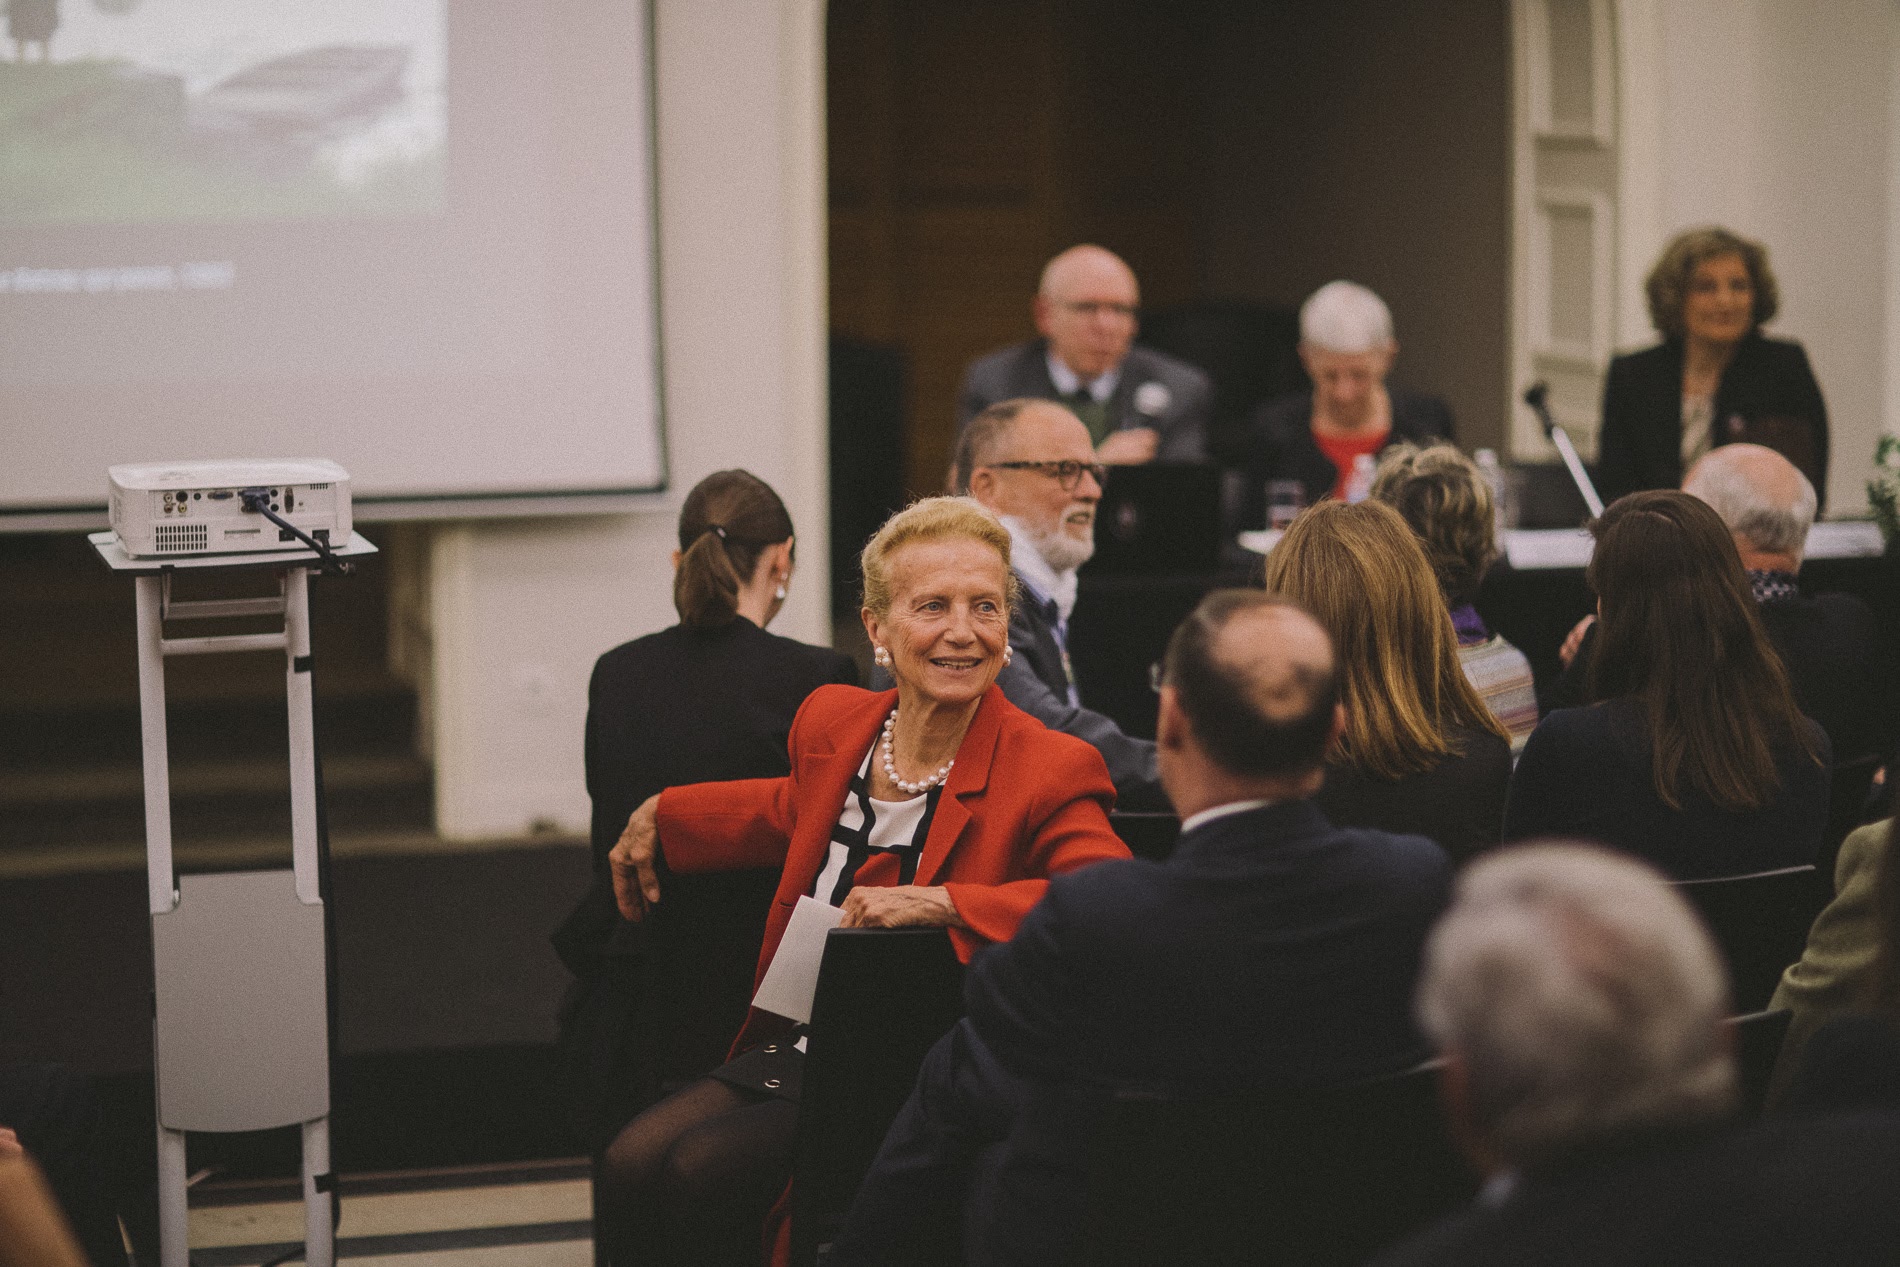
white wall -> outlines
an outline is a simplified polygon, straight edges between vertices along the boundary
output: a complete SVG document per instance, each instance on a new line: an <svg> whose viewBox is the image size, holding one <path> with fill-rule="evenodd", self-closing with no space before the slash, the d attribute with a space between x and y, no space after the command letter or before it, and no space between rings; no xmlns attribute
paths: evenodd
<svg viewBox="0 0 1900 1267"><path fill-rule="evenodd" d="M537 828L585 834L589 807L581 774L587 678L595 657L615 644L673 623L669 557L680 495L713 469L742 466L775 485L798 529L800 572L774 631L816 642L828 639L825 444L824 25L822 0L654 0L663 395L672 493L644 513L603 518L507 521L438 527L430 536L427 591L433 647L428 685L440 833L461 841L512 836ZM523 443L518 430L491 443Z"/></svg>
<svg viewBox="0 0 1900 1267"><path fill-rule="evenodd" d="M1620 202L1619 345L1630 348L1654 340L1640 301L1643 274L1671 234L1694 225L1718 222L1766 243L1782 290L1782 312L1769 331L1804 343L1828 403L1832 432L1828 498L1832 515L1864 510L1867 469L1877 434L1900 425L1900 242L1900 7L1891 0L1832 0L1808 5L1775 0L1621 0L1618 15L1623 187Z"/></svg>

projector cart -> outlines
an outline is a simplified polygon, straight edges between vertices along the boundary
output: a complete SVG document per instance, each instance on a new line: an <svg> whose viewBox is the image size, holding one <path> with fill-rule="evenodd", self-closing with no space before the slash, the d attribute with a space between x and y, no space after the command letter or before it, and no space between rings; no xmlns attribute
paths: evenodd
<svg viewBox="0 0 1900 1267"><path fill-rule="evenodd" d="M186 1131L229 1132L301 1125L306 1265L334 1267L334 1180L330 1163L330 1024L327 949L319 852L317 775L313 727L308 582L319 556L307 550L238 555L131 558L110 531L88 537L106 565L135 578L149 895L154 957L154 1029L161 1261L164 1267L188 1267ZM286 658L292 820L291 869L177 876L173 862L164 671L165 657L281 649ZM274 571L280 575L277 596L181 601L171 598L173 575L184 572ZM211 620L281 615L281 631L167 639L163 622ZM376 548L354 533L336 557L371 555Z"/></svg>

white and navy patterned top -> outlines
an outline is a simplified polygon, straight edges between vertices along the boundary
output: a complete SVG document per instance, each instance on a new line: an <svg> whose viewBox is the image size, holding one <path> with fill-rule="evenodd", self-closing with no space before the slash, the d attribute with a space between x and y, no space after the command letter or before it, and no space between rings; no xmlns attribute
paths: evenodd
<svg viewBox="0 0 1900 1267"><path fill-rule="evenodd" d="M905 885L913 883L916 869L943 788L939 784L924 795L897 802L872 799L869 794L871 762L880 742L876 738L848 788L840 815L832 830L828 857L808 895L836 907L856 885Z"/></svg>

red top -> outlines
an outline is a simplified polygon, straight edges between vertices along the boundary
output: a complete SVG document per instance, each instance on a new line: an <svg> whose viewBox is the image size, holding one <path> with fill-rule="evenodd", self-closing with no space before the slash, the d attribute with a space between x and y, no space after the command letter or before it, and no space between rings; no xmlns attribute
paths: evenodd
<svg viewBox="0 0 1900 1267"><path fill-rule="evenodd" d="M1390 428L1361 436L1339 437L1313 433L1313 439L1322 452L1336 467L1336 480L1331 495L1338 500L1346 500L1347 486L1356 457L1361 453L1376 456L1385 447L1390 435Z"/></svg>

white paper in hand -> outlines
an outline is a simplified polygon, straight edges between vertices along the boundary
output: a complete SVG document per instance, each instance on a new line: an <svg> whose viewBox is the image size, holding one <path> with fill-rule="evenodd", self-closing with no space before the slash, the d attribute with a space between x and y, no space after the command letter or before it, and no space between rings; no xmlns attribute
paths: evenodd
<svg viewBox="0 0 1900 1267"><path fill-rule="evenodd" d="M843 910L801 895L753 1001L753 1007L803 1023L809 1022L821 960L828 932L842 922Z"/></svg>

